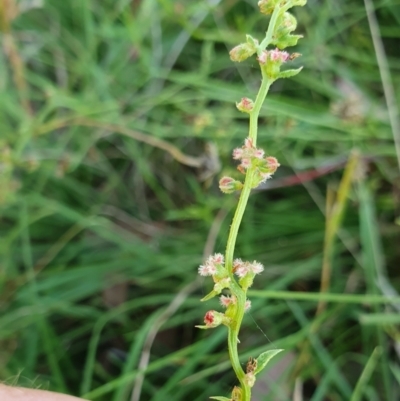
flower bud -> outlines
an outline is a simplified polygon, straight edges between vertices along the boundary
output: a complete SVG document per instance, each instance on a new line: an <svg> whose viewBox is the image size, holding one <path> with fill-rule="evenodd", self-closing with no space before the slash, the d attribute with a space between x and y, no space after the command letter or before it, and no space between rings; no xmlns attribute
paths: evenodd
<svg viewBox="0 0 400 401"><path fill-rule="evenodd" d="M247 170L251 165L251 159L249 158L242 158L242 159L241 163L239 167L241 167L241 170L239 171L243 170Z"/></svg>
<svg viewBox="0 0 400 401"><path fill-rule="evenodd" d="M256 49L252 44L246 43L242 43L231 50L229 54L232 61L237 62L241 62L252 56L252 55L256 53Z"/></svg>
<svg viewBox="0 0 400 401"><path fill-rule="evenodd" d="M205 325L199 326L195 326L202 329L208 329L217 327L222 324L226 325L227 327L231 322L231 320L222 313L212 310L211 310L206 313L204 320Z"/></svg>
<svg viewBox="0 0 400 401"><path fill-rule="evenodd" d="M241 148L235 148L233 151L233 159L235 160L239 160L243 157L244 153L244 150Z"/></svg>
<svg viewBox="0 0 400 401"><path fill-rule="evenodd" d="M270 173L274 173L280 165L278 161L275 157L271 156L267 157L266 158L267 165L270 171Z"/></svg>
<svg viewBox="0 0 400 401"><path fill-rule="evenodd" d="M232 401L242 401L242 389L239 387L235 386L232 391Z"/></svg>
<svg viewBox="0 0 400 401"><path fill-rule="evenodd" d="M259 9L260 7L260 12L267 15L272 14L279 0L260 0L258 3Z"/></svg>
<svg viewBox="0 0 400 401"><path fill-rule="evenodd" d="M261 55L257 57L257 59L261 65L262 65L266 64L268 56L268 51L265 51L265 50L260 54Z"/></svg>
<svg viewBox="0 0 400 401"><path fill-rule="evenodd" d="M237 301L235 296L229 296L221 295L220 300L221 305L225 307L226 309L229 305L233 304L236 304Z"/></svg>
<svg viewBox="0 0 400 401"><path fill-rule="evenodd" d="M262 159L264 157L264 153L265 153L263 149L255 149L254 152L254 157L258 159Z"/></svg>
<svg viewBox="0 0 400 401"><path fill-rule="evenodd" d="M273 81L279 78L280 68L283 63L289 60L290 55L287 52L281 51L277 48L273 50L264 51L258 59L260 63L260 66L263 72Z"/></svg>
<svg viewBox="0 0 400 401"><path fill-rule="evenodd" d="M247 98L242 98L240 102L236 104L237 109L242 112L246 113L250 113L253 109L254 105L254 103L251 99Z"/></svg>
<svg viewBox="0 0 400 401"><path fill-rule="evenodd" d="M250 137L246 137L244 141L244 147L248 149L252 149L253 147L253 141Z"/></svg>
<svg viewBox="0 0 400 401"><path fill-rule="evenodd" d="M273 62L275 62L281 64L289 59L289 55L287 52L283 51L281 51L277 48L274 50L272 50L268 52L269 60Z"/></svg>
<svg viewBox="0 0 400 401"><path fill-rule="evenodd" d="M232 193L238 190L242 189L243 185L240 181L234 180L233 178L225 176L220 179L219 183L219 187L222 192L228 194Z"/></svg>

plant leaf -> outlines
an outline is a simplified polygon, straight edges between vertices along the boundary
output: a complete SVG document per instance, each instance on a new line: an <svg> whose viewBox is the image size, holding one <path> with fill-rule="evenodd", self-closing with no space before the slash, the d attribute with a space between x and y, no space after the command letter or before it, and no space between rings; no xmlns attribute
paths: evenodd
<svg viewBox="0 0 400 401"><path fill-rule="evenodd" d="M256 361L257 361L257 367L253 373L257 374L262 371L273 357L282 351L284 350L282 349L277 349L273 350L270 350L260 354Z"/></svg>
<svg viewBox="0 0 400 401"><path fill-rule="evenodd" d="M214 328L209 326L203 325L196 325L195 327L201 329L205 329L203 330L208 329Z"/></svg>
<svg viewBox="0 0 400 401"><path fill-rule="evenodd" d="M232 401L232 400L226 397L218 396L213 396L209 398L212 399L220 401Z"/></svg>
<svg viewBox="0 0 400 401"><path fill-rule="evenodd" d="M298 74L303 68L304 67L301 67L297 69L292 69L280 72L277 77L277 79L282 78L289 78L294 76Z"/></svg>
<svg viewBox="0 0 400 401"><path fill-rule="evenodd" d="M218 292L214 290L212 291L199 301L206 301L216 296L217 294L218 296Z"/></svg>

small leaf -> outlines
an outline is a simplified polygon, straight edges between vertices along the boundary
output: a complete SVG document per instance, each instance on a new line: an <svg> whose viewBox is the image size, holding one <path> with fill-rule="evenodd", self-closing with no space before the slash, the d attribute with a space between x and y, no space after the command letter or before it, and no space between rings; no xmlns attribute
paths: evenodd
<svg viewBox="0 0 400 401"><path fill-rule="evenodd" d="M297 43L299 39L303 38L303 35L292 35L288 34L272 42L271 43L277 46L281 50L286 48L287 47L295 46Z"/></svg>
<svg viewBox="0 0 400 401"><path fill-rule="evenodd" d="M209 398L212 399L219 401L232 401L232 400L226 397L218 396L213 396Z"/></svg>
<svg viewBox="0 0 400 401"><path fill-rule="evenodd" d="M301 67L297 69L292 69L280 72L277 77L277 79L282 78L289 78L294 76L298 74L304 68L302 67Z"/></svg>
<svg viewBox="0 0 400 401"><path fill-rule="evenodd" d="M203 325L197 325L194 327L201 329L210 329L214 327Z"/></svg>
<svg viewBox="0 0 400 401"><path fill-rule="evenodd" d="M199 301L206 301L216 296L217 294L218 296L218 292L213 290L214 291L212 291Z"/></svg>
<svg viewBox="0 0 400 401"><path fill-rule="evenodd" d="M273 350L270 350L260 354L256 361L257 361L257 367L253 373L257 374L262 371L273 357L282 351L284 350L282 349L277 349Z"/></svg>

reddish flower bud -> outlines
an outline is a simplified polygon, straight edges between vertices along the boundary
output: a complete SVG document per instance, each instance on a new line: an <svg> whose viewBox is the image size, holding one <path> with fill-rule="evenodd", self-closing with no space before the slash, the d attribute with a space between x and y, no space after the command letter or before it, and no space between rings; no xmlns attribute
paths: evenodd
<svg viewBox="0 0 400 401"><path fill-rule="evenodd" d="M235 148L233 151L233 159L238 160L240 160L242 157L244 153L243 149L241 148Z"/></svg>
<svg viewBox="0 0 400 401"><path fill-rule="evenodd" d="M258 60L260 64L264 65L267 61L268 57L268 53L267 51L263 51L259 57L257 57L257 61Z"/></svg>
<svg viewBox="0 0 400 401"><path fill-rule="evenodd" d="M224 255L220 253L216 253L216 254L210 256L208 260L213 263L219 264L223 264L224 262Z"/></svg>
<svg viewBox="0 0 400 401"><path fill-rule="evenodd" d="M208 325L208 326L213 324L215 319L214 316L213 311L208 311L205 316L204 319L205 324Z"/></svg>
<svg viewBox="0 0 400 401"><path fill-rule="evenodd" d="M251 99L247 98L242 98L240 102L236 104L237 109L242 112L249 113L251 112L254 106L254 102Z"/></svg>
<svg viewBox="0 0 400 401"><path fill-rule="evenodd" d="M251 159L249 158L243 158L240 166L244 169L246 170L247 169L251 166Z"/></svg>
<svg viewBox="0 0 400 401"><path fill-rule="evenodd" d="M281 63L286 62L289 58L289 53L285 52L286 51L281 51L277 48L274 50L272 50L268 52L269 59L273 62Z"/></svg>
<svg viewBox="0 0 400 401"><path fill-rule="evenodd" d="M234 180L233 178L224 176L220 179L219 183L219 187L222 192L225 193L229 194L241 189L242 189L243 185L240 181Z"/></svg>
<svg viewBox="0 0 400 401"><path fill-rule="evenodd" d="M220 302L222 306L227 307L232 304L236 304L236 300L237 301L235 296L227 296L221 295L220 300Z"/></svg>
<svg viewBox="0 0 400 401"><path fill-rule="evenodd" d="M253 140L249 137L247 137L244 142L244 147L248 149L254 148L253 147Z"/></svg>
<svg viewBox="0 0 400 401"><path fill-rule="evenodd" d="M280 165L278 161L275 157L271 156L265 158L266 161L269 169L270 169L270 173L274 173Z"/></svg>
<svg viewBox="0 0 400 401"><path fill-rule="evenodd" d="M204 322L207 328L213 328L218 326L222 324L227 325L230 323L230 319L228 318L222 313L212 310L207 312L204 318Z"/></svg>
<svg viewBox="0 0 400 401"><path fill-rule="evenodd" d="M235 272L236 269L244 264L244 262L239 258L238 258L234 260L233 263L233 271Z"/></svg>
<svg viewBox="0 0 400 401"><path fill-rule="evenodd" d="M254 153L254 157L258 159L262 159L264 155L265 151L264 153L264 150L260 149L255 149Z"/></svg>

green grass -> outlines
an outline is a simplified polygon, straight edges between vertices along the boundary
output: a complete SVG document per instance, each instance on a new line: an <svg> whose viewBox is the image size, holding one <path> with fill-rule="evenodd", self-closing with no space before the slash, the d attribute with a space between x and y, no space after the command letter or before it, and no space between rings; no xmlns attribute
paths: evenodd
<svg viewBox="0 0 400 401"><path fill-rule="evenodd" d="M142 377L141 400L204 400L213 395L229 393L235 382L228 360L224 328L205 332L194 329L208 309L218 308L216 301L198 302L211 288L195 276L204 252L224 251L235 199L219 192L216 179L223 174L236 174L231 152L247 134L247 120L233 106L242 96L254 96L260 77L254 62L232 65L227 51L250 34L262 38L266 24L254 1L188 2L182 1L48 0L39 8L28 10L1 26L0 95L0 380L8 383L61 391L101 401L128 401L135 379ZM363 2L339 0L334 3L310 0L306 7L296 9L300 30L305 36L296 50L304 55L295 63L306 68L294 79L277 81L261 113L259 145L278 158L282 166L272 182L332 164L333 171L301 184L258 190L251 197L239 235L237 257L259 260L267 268L251 292L253 303L251 315L246 315L240 344L243 361L268 349L284 348L263 380L270 390L254 389L256 400L291 400L295 382L303 387L303 400L394 400L399 397L400 369L395 347L399 340L400 229L399 224L399 167L379 69ZM374 1L395 95L400 93L399 2L395 0ZM366 163L364 176L356 168L350 185L342 185L344 163L355 148ZM319 292L323 262L329 263L327 292ZM146 370L140 369L144 346L154 336ZM213 166L207 172L192 165L205 156ZM339 205L342 214L334 221L323 210ZM351 95L342 93L337 79L351 83ZM282 372L277 379L271 378L280 363ZM16 53L6 50L11 36ZM18 58L22 61L23 75L18 75Z"/></svg>

